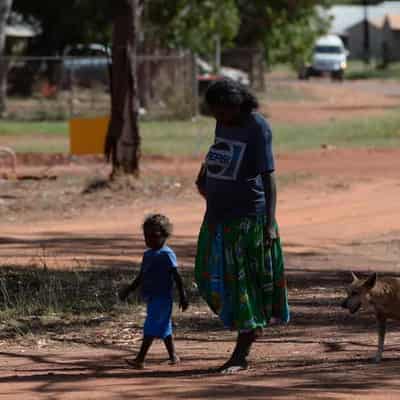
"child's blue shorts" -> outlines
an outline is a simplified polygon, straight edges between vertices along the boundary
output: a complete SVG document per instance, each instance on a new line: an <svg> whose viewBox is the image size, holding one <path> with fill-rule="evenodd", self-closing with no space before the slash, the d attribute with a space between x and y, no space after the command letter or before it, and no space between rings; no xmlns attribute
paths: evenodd
<svg viewBox="0 0 400 400"><path fill-rule="evenodd" d="M172 298L164 297L153 297L147 301L147 316L144 325L144 336L151 336L163 339L171 335L172 335L172 323L171 318L172 312L173 302Z"/></svg>

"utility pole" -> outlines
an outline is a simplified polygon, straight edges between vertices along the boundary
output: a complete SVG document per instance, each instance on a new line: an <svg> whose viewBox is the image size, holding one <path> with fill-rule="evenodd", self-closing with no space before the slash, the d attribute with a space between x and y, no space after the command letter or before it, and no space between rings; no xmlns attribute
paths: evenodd
<svg viewBox="0 0 400 400"><path fill-rule="evenodd" d="M370 36L369 31L368 10L368 0L363 0L364 14L364 18L363 29L364 27L363 34L363 38L364 62L367 64L371 63L370 62Z"/></svg>
<svg viewBox="0 0 400 400"><path fill-rule="evenodd" d="M221 65L221 39L219 34L216 34L215 37L215 71L218 75L220 73Z"/></svg>
<svg viewBox="0 0 400 400"><path fill-rule="evenodd" d="M11 8L12 4L12 0L0 0L0 117L5 114L6 108L7 86L7 81L8 61L4 57L5 51L6 33L6 29L7 19L9 15Z"/></svg>

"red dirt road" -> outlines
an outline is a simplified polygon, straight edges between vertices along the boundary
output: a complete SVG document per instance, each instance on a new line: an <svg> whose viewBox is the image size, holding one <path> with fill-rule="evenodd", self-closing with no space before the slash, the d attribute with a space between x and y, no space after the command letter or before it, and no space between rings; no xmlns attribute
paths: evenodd
<svg viewBox="0 0 400 400"><path fill-rule="evenodd" d="M400 343L400 334L391 326L387 340L386 359L380 366L370 363L376 343L373 320L364 313L361 319L347 316L338 306L342 288L347 278L343 271L350 269L365 271L376 268L382 271L395 273L399 266L400 240L400 183L397 173L400 167L400 151L335 150L315 152L278 156L278 167L281 175L304 170L306 177L285 185L279 193L279 216L286 253L293 321L288 327L277 327L267 330L252 352L252 370L235 376L220 376L211 370L226 359L233 345L234 335L219 329L217 323L197 333L181 328L178 315L177 345L183 360L181 367L170 367L164 364L164 350L160 344L152 350L147 368L144 372L127 370L122 359L139 345L108 343L102 345L65 340L61 343L46 339L35 339L26 346L13 346L5 342L0 347L0 399L126 399L131 398L200 399L204 398L267 399L396 399L400 394L400 383L397 372L399 358L395 343ZM46 264L58 267L84 262L94 266L139 260L143 247L139 225L146 213L156 210L168 214L174 222L176 235L171 243L187 268L192 265L196 237L204 206L200 197L189 188L178 197L140 200L133 205L101 210L87 210L80 217L62 221L45 221L22 225L1 225L2 236L15 241L0 245L0 255L3 262L28 263L34 260L40 265L41 254L39 244L47 241ZM197 162L186 161L187 175L197 168ZM195 307L190 312L196 324L201 324ZM91 245L78 245L83 238L90 238ZM125 245L123 253L118 243Z"/></svg>
<svg viewBox="0 0 400 400"><path fill-rule="evenodd" d="M366 243L375 250L369 252L378 255L387 250L386 245L380 248L380 241L383 235L386 240L400 232L400 209L398 202L400 195L400 182L397 174L400 169L400 150L346 150L336 149L277 155L278 173L290 180L279 193L278 215L287 254L347 252L356 253L361 244ZM167 197L139 198L131 205L86 209L78 217L74 216L62 221L55 218L42 220L38 212L35 221L25 224L2 224L2 236L20 238L14 242L0 247L0 252L3 262L28 263L46 256L46 263L51 266L53 259L55 266L70 265L80 261L96 264L96 258L140 261L143 248L140 226L145 215L154 211L160 211L170 216L175 226L175 236L171 243L176 246L194 245L204 211L203 201L195 192L194 188L189 186L177 196ZM71 247L67 238L96 238L105 240L105 246L94 254L93 248L82 246ZM111 237L116 242L119 236L123 240L132 240L132 248L120 253L112 246L108 247L106 239ZM198 160L180 162L180 175L194 176L199 164ZM151 161L151 169L158 168L166 173L171 163L167 160ZM384 255L384 259L395 260L399 252L394 246L391 253ZM184 257L185 264L192 265L193 254ZM362 245L360 256L366 251ZM24 239L28 245L23 247Z"/></svg>
<svg viewBox="0 0 400 400"><path fill-rule="evenodd" d="M141 333L142 312L128 320L124 317L101 320L84 330L78 330L66 320L62 333L30 334L9 340L0 336L0 400L19 399L45 400L144 399L271 399L382 400L400 398L400 339L399 322L389 324L383 363L379 365L370 362L376 349L375 322L369 313L351 316L339 307L350 269L364 273L374 270L383 274L398 275L400 266L400 149L364 150L322 150L276 155L280 182L278 214L286 258L292 319L288 326L271 326L255 345L251 354L251 370L232 376L220 376L214 369L226 360L234 344L234 334L224 330L203 305L194 305L183 315L177 312L174 318L177 348L183 363L173 368L165 364L165 351L159 342L152 348L145 371L134 371L126 367L123 359L137 352ZM144 248L140 226L144 216L153 211L165 212L175 223L175 235L171 242L184 268L192 268L197 234L204 209L203 201L195 192L192 182L199 166L199 159L145 159L143 163L143 180L126 202L126 192L100 191L84 197L77 188L79 175L91 175L105 167L94 163L86 165L57 165L50 171L61 176L58 182L20 183L1 182L0 207L7 207L0 225L0 259L2 264L46 266L50 268L73 268L80 265L110 268L139 261ZM299 105L299 110L286 116L288 122L297 122L304 114L327 118L381 113L393 106L393 98L368 94L364 92L355 97L361 114L355 114L354 104L345 104L353 111L334 109L324 114L309 112L316 104ZM341 87L321 83L310 86L314 95L344 96L359 86L346 84ZM283 118L277 103L271 110L272 119ZM168 177L167 182L157 180L160 175ZM329 105L320 102L320 112Z"/></svg>

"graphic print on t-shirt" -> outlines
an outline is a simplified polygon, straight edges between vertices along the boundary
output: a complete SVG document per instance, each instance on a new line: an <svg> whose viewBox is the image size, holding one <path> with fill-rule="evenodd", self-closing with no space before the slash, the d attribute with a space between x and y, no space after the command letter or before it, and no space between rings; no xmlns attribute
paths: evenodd
<svg viewBox="0 0 400 400"><path fill-rule="evenodd" d="M206 163L207 169L207 176L218 179L232 180L236 180L246 147L246 143L219 138L217 138L216 143L212 145L207 155Z"/></svg>

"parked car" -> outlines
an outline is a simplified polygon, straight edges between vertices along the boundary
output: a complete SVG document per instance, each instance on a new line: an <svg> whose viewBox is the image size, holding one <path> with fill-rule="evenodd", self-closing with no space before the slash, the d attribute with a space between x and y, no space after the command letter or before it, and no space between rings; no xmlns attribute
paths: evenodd
<svg viewBox="0 0 400 400"><path fill-rule="evenodd" d="M303 65L298 72L299 79L307 79L312 76L321 76L326 74L330 75L332 79L343 80L345 70L347 67L347 57L349 53L345 47L340 37L335 35L327 35L319 38L316 42L313 51L311 63Z"/></svg>
<svg viewBox="0 0 400 400"><path fill-rule="evenodd" d="M95 84L109 85L109 65L111 57L111 50L106 46L99 44L93 43L88 45L80 44L66 48L63 54L63 60L62 64L63 74L63 87L70 87L72 83L82 86L89 87Z"/></svg>
<svg viewBox="0 0 400 400"><path fill-rule="evenodd" d="M214 68L207 62L197 56L196 61L198 70L198 74L197 78L199 85L199 94L202 95L205 91L210 83L214 81L225 77L232 79L241 83L246 86L250 85L249 75L245 72L239 69L229 67L221 66L219 74L214 73Z"/></svg>

